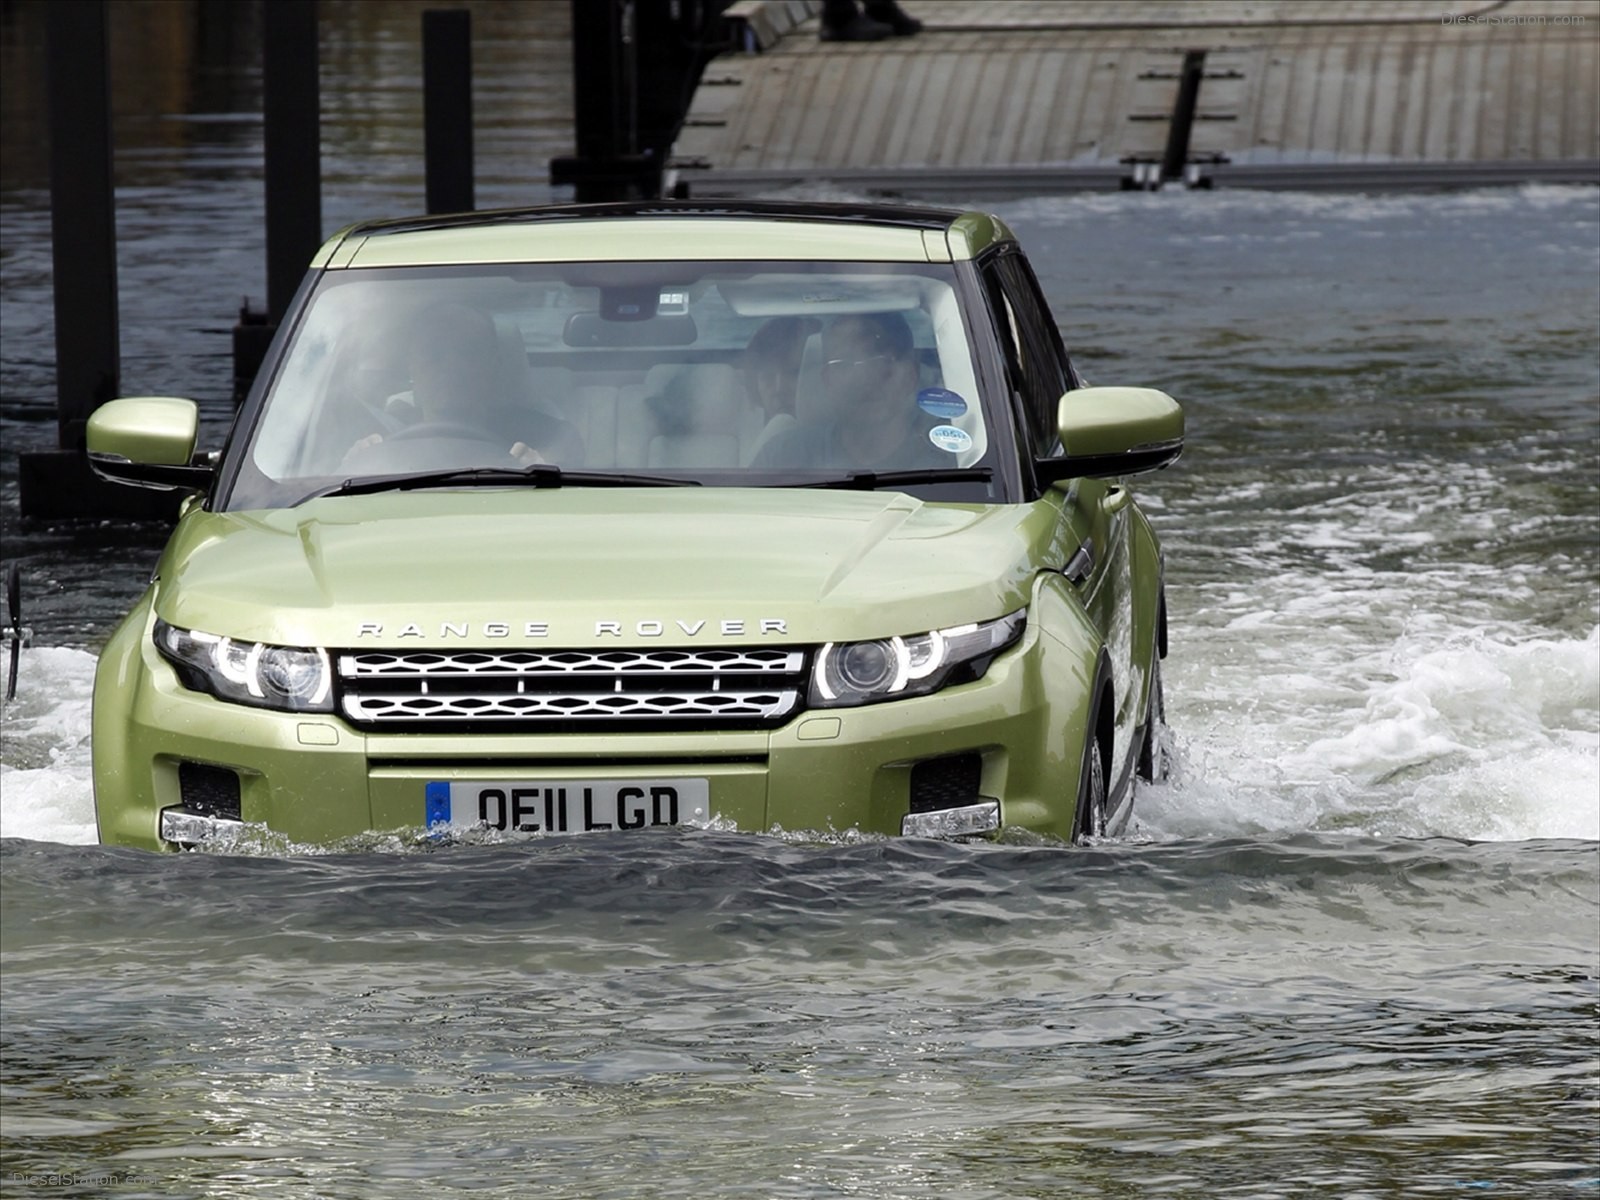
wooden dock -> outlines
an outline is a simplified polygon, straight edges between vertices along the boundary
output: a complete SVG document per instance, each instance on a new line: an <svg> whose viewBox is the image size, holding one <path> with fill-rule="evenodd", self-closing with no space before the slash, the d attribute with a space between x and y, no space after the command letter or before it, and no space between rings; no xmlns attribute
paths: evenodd
<svg viewBox="0 0 1600 1200"><path fill-rule="evenodd" d="M1600 183L1600 4L1592 0L1463 0L1454 13L1438 0L1204 0L1140 3L1123 0L901 0L926 26L915 36L862 45L819 41L816 0L744 0L729 11L744 20L744 50L718 57L705 71L669 164L671 176L695 195L739 194L820 182L867 192L995 194L1162 185L1360 189L1536 182Z"/></svg>

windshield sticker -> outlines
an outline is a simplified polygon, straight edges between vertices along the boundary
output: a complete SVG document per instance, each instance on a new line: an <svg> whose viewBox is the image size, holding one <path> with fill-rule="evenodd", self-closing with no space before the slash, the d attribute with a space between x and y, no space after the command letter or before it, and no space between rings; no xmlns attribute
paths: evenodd
<svg viewBox="0 0 1600 1200"><path fill-rule="evenodd" d="M952 453L959 453L972 449L972 438L964 431L952 425L939 425L930 430L928 434L929 441L939 449Z"/></svg>
<svg viewBox="0 0 1600 1200"><path fill-rule="evenodd" d="M948 420L964 415L969 410L966 402L959 394L944 388L924 388L917 394L916 401L918 407L927 414Z"/></svg>

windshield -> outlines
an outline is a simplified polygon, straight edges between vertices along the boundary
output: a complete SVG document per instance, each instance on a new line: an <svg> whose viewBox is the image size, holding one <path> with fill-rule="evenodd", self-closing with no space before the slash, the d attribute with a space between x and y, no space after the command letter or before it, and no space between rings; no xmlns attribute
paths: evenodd
<svg viewBox="0 0 1600 1200"><path fill-rule="evenodd" d="M351 480L488 468L470 481L478 486L498 472L549 463L574 482L620 472L724 486L791 486L847 476L988 467L989 439L952 267L943 265L649 261L327 271L310 300L250 435L226 507L287 506ZM975 501L995 498L989 471L974 471L971 483L931 483L931 494Z"/></svg>

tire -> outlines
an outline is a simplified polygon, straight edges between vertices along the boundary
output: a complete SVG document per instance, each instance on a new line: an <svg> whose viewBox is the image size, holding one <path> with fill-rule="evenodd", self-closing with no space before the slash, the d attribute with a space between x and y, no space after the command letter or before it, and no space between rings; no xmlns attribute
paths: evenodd
<svg viewBox="0 0 1600 1200"><path fill-rule="evenodd" d="M1098 739L1091 728L1085 751L1084 766L1080 773L1080 784L1074 826L1074 843L1082 843L1093 837L1104 837L1107 820L1107 789L1103 757Z"/></svg>
<svg viewBox="0 0 1600 1200"><path fill-rule="evenodd" d="M1152 660L1147 718L1137 766L1138 779L1145 782L1163 782L1169 777L1171 765L1164 735L1166 731L1163 681L1160 657L1153 655Z"/></svg>

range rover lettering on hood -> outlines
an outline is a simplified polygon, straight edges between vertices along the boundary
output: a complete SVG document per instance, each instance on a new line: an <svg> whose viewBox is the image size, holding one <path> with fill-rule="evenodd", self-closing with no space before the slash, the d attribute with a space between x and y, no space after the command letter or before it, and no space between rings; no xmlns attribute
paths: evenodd
<svg viewBox="0 0 1600 1200"><path fill-rule="evenodd" d="M594 622L592 634L595 638L624 636L625 632L640 637L682 636L692 638L704 636L738 637L775 635L787 635L786 620L767 618L757 620L723 619L716 621L700 618L693 620L643 620L632 623L631 628L621 621L601 620ZM469 622L440 622L435 636L440 640L458 639L469 640L475 636L491 639L503 639L519 636L526 639L546 639L552 635L549 622L528 621L519 623L495 621L474 625ZM428 638L431 634L420 622L411 622L397 628L378 622L362 622L357 627L356 639L382 637L388 629L390 636L398 638Z"/></svg>

